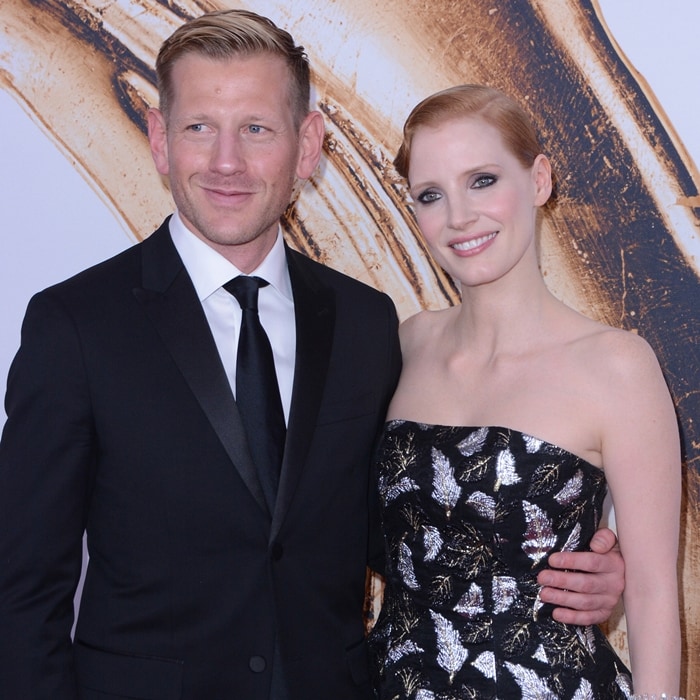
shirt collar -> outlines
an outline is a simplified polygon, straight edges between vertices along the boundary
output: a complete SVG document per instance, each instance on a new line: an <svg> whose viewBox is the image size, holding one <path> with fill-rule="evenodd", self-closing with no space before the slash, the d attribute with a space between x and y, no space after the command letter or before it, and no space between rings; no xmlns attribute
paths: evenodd
<svg viewBox="0 0 700 700"><path fill-rule="evenodd" d="M193 283L199 300L203 301L229 281L243 273L230 262L187 228L176 210L169 222L169 231L174 244ZM261 277L286 298L293 300L283 237L278 228L278 234L271 250L259 266L249 274Z"/></svg>

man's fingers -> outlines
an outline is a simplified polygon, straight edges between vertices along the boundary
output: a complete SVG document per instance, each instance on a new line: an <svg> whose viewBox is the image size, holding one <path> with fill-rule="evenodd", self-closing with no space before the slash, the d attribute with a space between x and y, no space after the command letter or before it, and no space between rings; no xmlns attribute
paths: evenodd
<svg viewBox="0 0 700 700"><path fill-rule="evenodd" d="M558 552L551 554L548 560L549 566L555 569L581 572L591 574L611 574L624 582L624 563L621 555L615 549L606 553L586 552ZM601 537L606 538L601 531Z"/></svg>
<svg viewBox="0 0 700 700"><path fill-rule="evenodd" d="M584 611L607 610L608 616L617 603L617 598L606 591L601 592L566 589L548 586L543 586L540 591L540 598L543 602L559 607L564 607ZM590 587L587 581L580 588Z"/></svg>
<svg viewBox="0 0 700 700"><path fill-rule="evenodd" d="M583 626L603 623L609 618L609 614L599 610L589 611L579 611L566 608L556 608L552 614L553 619L562 623Z"/></svg>
<svg viewBox="0 0 700 700"><path fill-rule="evenodd" d="M605 554L607 553L617 546L617 537L613 531L607 528L604 528L597 531L594 535L589 544L591 550L599 554Z"/></svg>
<svg viewBox="0 0 700 700"><path fill-rule="evenodd" d="M598 624L605 622L610 616L617 601L611 597L599 595L586 594L558 588L544 587L540 593L540 599L555 606L552 616L557 621L569 624L583 625Z"/></svg>

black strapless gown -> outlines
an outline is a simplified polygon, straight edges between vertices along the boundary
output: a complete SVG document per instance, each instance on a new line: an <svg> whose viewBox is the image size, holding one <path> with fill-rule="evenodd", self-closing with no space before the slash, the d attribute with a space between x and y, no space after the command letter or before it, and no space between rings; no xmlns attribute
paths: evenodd
<svg viewBox="0 0 700 700"><path fill-rule="evenodd" d="M550 606L540 603L536 575L547 566L547 554L561 550L585 550L598 525L607 486L603 471L561 448L514 430L499 428L445 427L398 420L387 423L376 462L387 554L387 582L382 610L369 639L376 668L376 691L381 700L482 700L490 699L575 700L628 698L632 694L630 674L598 628L565 625L552 620Z"/></svg>

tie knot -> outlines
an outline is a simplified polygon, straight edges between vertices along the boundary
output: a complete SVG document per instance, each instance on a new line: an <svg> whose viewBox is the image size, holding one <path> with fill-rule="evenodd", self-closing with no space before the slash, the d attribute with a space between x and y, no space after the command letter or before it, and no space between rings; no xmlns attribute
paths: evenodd
<svg viewBox="0 0 700 700"><path fill-rule="evenodd" d="M257 311L258 307L258 293L259 289L270 284L260 277L252 276L239 275L223 285L226 290L237 299L241 309L248 309Z"/></svg>

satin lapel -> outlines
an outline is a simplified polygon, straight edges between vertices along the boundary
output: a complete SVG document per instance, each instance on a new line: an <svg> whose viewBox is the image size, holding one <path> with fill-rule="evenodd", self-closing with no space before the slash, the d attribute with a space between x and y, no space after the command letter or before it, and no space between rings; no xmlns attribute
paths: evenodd
<svg viewBox="0 0 700 700"><path fill-rule="evenodd" d="M293 388L285 451L271 535L275 536L281 526L299 482L314 433L323 394L332 347L335 323L335 310L334 293L330 288L324 287L313 273L310 264L302 255L288 250L287 257L294 298L296 326L296 355Z"/></svg>
<svg viewBox="0 0 700 700"><path fill-rule="evenodd" d="M164 224L161 228L142 244L143 254L143 288L134 289L134 294L143 306L219 438L239 474L262 509L269 513L247 445L244 431L236 405L204 313L193 286Z"/></svg>

